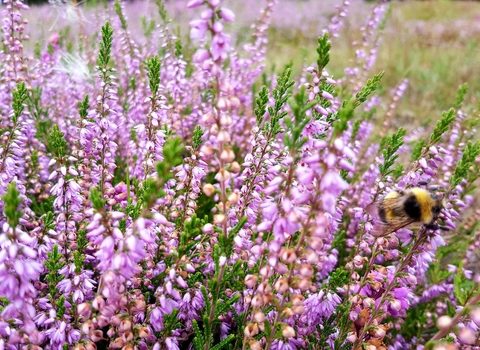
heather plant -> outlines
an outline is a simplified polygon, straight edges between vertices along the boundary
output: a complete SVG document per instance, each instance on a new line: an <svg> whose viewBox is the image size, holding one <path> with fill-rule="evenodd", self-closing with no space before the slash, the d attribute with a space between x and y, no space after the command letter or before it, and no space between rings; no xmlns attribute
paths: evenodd
<svg viewBox="0 0 480 350"><path fill-rule="evenodd" d="M237 46L228 30L236 15L219 0L191 0L184 7L193 13L188 40L182 37L161 0L156 1L157 12L141 19L145 45L132 32L124 3L98 5L95 21L96 32L90 33L83 22L41 41L32 54L23 47L29 39L23 13L29 8L19 0L7 0L3 15L3 48L0 54L0 349L408 349L471 349L480 346L480 278L476 267L479 244L480 212L477 208L476 184L480 173L480 142L477 137L478 109L468 103L468 87L462 84L450 109L437 118L437 124L393 129L395 110L409 83L405 77L392 91L390 101L377 97L384 73L371 73L389 11L385 4L374 5L362 33L363 43L343 78L329 75L330 51L351 3L345 0L317 40L316 60L295 77L291 64L276 73L264 72L269 23L278 1L266 0L242 48ZM368 209L391 190L434 185L446 201L437 226L405 227L380 237L374 233L377 217ZM74 6L75 19L84 18L80 6ZM79 35L73 42L69 30Z"/></svg>

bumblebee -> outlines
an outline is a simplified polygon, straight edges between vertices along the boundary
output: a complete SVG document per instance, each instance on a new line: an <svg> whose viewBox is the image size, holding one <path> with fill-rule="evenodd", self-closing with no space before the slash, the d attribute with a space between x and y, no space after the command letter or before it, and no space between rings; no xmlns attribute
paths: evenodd
<svg viewBox="0 0 480 350"><path fill-rule="evenodd" d="M393 191L387 194L377 202L376 206L378 218L381 222L373 227L372 235L376 236L384 236L400 229L414 224L423 225L429 229L439 229L448 230L447 228L440 226L435 223L445 205L443 197L433 192L418 187L414 187L406 190L399 190Z"/></svg>

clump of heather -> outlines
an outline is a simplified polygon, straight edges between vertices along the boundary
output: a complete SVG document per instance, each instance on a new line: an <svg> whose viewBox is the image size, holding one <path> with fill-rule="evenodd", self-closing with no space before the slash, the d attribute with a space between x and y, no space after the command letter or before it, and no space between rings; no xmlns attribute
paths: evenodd
<svg viewBox="0 0 480 350"><path fill-rule="evenodd" d="M101 5L88 27L80 7L73 7L76 27L41 40L32 54L25 50L29 23L21 17L28 7L19 0L7 0L3 9L3 45L0 68L0 349L407 349L472 349L480 345L480 276L477 269L480 217L475 186L480 175L480 141L475 140L478 110L469 104L467 85L461 86L451 109L438 116L436 124L416 129L394 127L396 106L408 87L408 78L392 88L390 101L382 101L376 94L384 73L371 74L388 12L386 4L375 5L361 32L362 40L344 77L329 74L330 53L351 1L340 2L328 28L319 33L316 62L306 63L298 78L290 65L276 74L264 72L270 17L281 4L274 0L263 1L247 42L239 47L228 29L236 15L220 0L191 0L183 8L192 13L187 41L180 34L161 0L156 1L157 11L141 19L146 43L133 33L123 2ZM437 226L402 227L381 237L375 232L378 219L370 209L389 191L432 186L446 201ZM74 41L68 31L79 34Z"/></svg>

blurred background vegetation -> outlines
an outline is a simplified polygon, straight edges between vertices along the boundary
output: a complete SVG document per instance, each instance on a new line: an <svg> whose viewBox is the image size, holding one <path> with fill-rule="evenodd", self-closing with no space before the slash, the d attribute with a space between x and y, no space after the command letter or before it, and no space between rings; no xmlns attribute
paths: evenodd
<svg viewBox="0 0 480 350"><path fill-rule="evenodd" d="M396 110L394 127L420 125L430 120L437 120L442 112L454 104L458 86L468 82L470 105L477 106L480 99L480 80L477 75L480 61L480 1L389 1L390 7L384 29L380 36L381 44L378 48L378 57L367 77L372 77L381 70L386 71L381 85L380 96L385 99L384 108L388 108L391 90L405 78L409 79L408 87ZM267 72L277 72L291 62L296 73L300 73L303 67L316 61L316 39L337 11L334 6L341 4L342 0L280 0L274 12L269 30L269 43L267 55ZM72 14L81 11L88 23L87 28L92 34L100 28L104 19L95 17L95 8L106 0L87 0L80 5L70 2L59 2L55 5L34 6L25 14L30 21L28 30L34 43L35 37L48 38L50 33L68 31L70 38L74 40L79 25ZM345 77L344 68L355 66L355 47L352 43L361 40L360 28L364 26L373 6L372 2L353 0L338 38L332 38L332 47L329 71L337 78ZM233 34L233 40L239 45L249 39L251 25L257 18L266 1L262 0L225 0L227 4L236 14L236 21L226 30ZM128 18L129 28L137 42L146 41L142 29L142 22L159 21L157 9L153 0L137 0L125 2L125 12ZM188 22L199 13L185 8L187 0L166 0L166 7L172 20L172 26L181 38L187 55L192 53L193 45L188 38ZM28 0L29 5L36 1Z"/></svg>

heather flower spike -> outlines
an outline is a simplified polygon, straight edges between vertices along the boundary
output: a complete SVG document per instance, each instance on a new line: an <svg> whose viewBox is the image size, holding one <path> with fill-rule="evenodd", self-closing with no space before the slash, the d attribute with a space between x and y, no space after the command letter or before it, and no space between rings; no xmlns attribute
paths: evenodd
<svg viewBox="0 0 480 350"><path fill-rule="evenodd" d="M472 348L478 345L480 321L480 290L475 258L480 248L478 227L480 220L475 185L480 174L480 143L478 139L475 95L462 84L450 109L437 117L436 125L397 127L405 92L415 84L415 77L403 77L389 87L388 70L384 73L376 59L387 32L389 9L385 3L375 4L365 20L345 74L331 75L333 55L354 5L349 0L340 1L324 31L319 30L314 59L302 68L293 63L281 70L265 70L270 26L279 21L273 11L284 11L288 3L264 0L251 8L259 13L239 36L235 28L246 25L241 11L231 10L223 0L155 1L158 10L145 13L139 25L126 2L118 1L93 8L55 2L56 10L65 10L64 16L44 15L58 32L36 36L35 44L26 44L35 29L23 16L28 8L21 0L4 0L0 72L0 349L276 349L427 349ZM400 215L405 207L397 195L417 186L443 204L435 222L385 230L387 222L377 203L388 198L393 201L391 215ZM177 16L169 10L185 12L188 32L177 31ZM421 216L433 209L419 202Z"/></svg>

